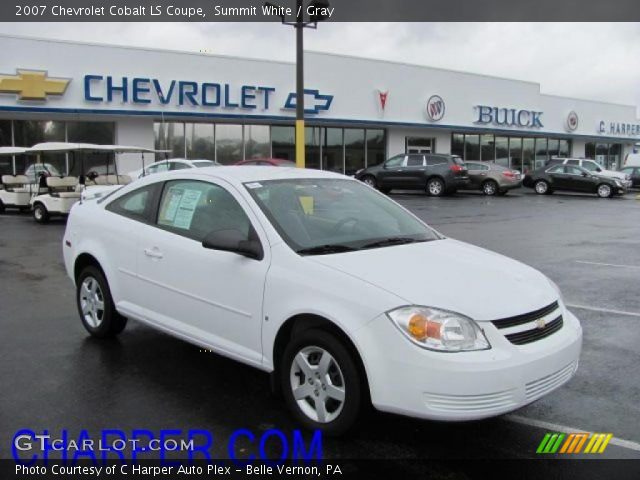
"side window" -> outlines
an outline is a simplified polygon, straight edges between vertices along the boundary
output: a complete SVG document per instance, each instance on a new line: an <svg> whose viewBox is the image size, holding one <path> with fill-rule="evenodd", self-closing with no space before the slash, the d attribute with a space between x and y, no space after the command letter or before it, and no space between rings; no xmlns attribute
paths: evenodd
<svg viewBox="0 0 640 480"><path fill-rule="evenodd" d="M569 160L565 163L568 165L574 165L578 166L580 164L579 160Z"/></svg>
<svg viewBox="0 0 640 480"><path fill-rule="evenodd" d="M564 173L565 168L564 165L558 165L548 170L548 173Z"/></svg>
<svg viewBox="0 0 640 480"><path fill-rule="evenodd" d="M401 166L405 158L405 155L401 154L403 155L398 155L394 157L393 157L385 162L385 167L389 168Z"/></svg>
<svg viewBox="0 0 640 480"><path fill-rule="evenodd" d="M172 232L201 242L206 235L213 231L234 229L239 231L249 239L250 221L243 209L231 194L222 187L208 182L188 180L174 180L166 183L160 201L157 221L157 225Z"/></svg>
<svg viewBox="0 0 640 480"><path fill-rule="evenodd" d="M184 163L178 162L170 162L169 169L172 170L178 170L191 168L190 165Z"/></svg>
<svg viewBox="0 0 640 480"><path fill-rule="evenodd" d="M163 172L168 170L168 163L164 162L166 163L156 164L158 165L152 165L147 168L147 173L150 174L158 173Z"/></svg>
<svg viewBox="0 0 640 480"><path fill-rule="evenodd" d="M427 166L441 165L447 163L447 159L446 157L436 156L427 156L426 159Z"/></svg>
<svg viewBox="0 0 640 480"><path fill-rule="evenodd" d="M154 207L153 202L155 194L160 185L156 183L140 188L122 196L110 202L105 208L114 213L140 221L148 221L150 214Z"/></svg>
<svg viewBox="0 0 640 480"><path fill-rule="evenodd" d="M466 162L467 169L470 170L480 170L479 165L475 163L470 162Z"/></svg>
<svg viewBox="0 0 640 480"><path fill-rule="evenodd" d="M424 165L424 159L423 155L409 155L407 160L407 164L405 164L409 167L419 167Z"/></svg>
<svg viewBox="0 0 640 480"><path fill-rule="evenodd" d="M598 171L599 167L595 162L585 161L584 163L583 161L582 167L590 171Z"/></svg>
<svg viewBox="0 0 640 480"><path fill-rule="evenodd" d="M566 169L566 173L573 175L581 175L583 171L578 168L571 166L567 166Z"/></svg>

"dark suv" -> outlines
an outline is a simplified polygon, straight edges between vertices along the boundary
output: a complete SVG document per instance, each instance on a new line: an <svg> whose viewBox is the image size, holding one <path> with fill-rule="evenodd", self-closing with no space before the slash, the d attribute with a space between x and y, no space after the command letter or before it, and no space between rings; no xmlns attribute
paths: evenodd
<svg viewBox="0 0 640 480"><path fill-rule="evenodd" d="M440 196L446 193L453 193L459 188L468 187L469 179L467 168L460 157L443 154L416 154L412 153L397 155L378 165L357 171L354 177L386 194L393 189L412 190L423 190L432 196Z"/></svg>

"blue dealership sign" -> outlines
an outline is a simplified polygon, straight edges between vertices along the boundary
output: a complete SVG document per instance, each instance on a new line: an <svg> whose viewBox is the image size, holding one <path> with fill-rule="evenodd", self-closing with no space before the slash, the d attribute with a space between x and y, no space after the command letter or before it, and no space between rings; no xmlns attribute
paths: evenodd
<svg viewBox="0 0 640 480"><path fill-rule="evenodd" d="M477 117L474 123L481 124L491 124L499 126L526 128L543 128L542 119L543 112L525 109L506 108L482 105L476 105Z"/></svg>

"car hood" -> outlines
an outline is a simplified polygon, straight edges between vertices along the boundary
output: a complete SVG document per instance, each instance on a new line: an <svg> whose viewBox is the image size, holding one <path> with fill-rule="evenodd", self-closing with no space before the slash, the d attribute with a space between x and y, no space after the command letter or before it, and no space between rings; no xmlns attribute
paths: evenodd
<svg viewBox="0 0 640 480"><path fill-rule="evenodd" d="M485 249L451 239L433 241L337 254L306 257L312 260L395 294L409 304L430 306L457 312L479 321L486 321L509 317L539 309L557 300L559 295L548 279L538 271L519 262Z"/></svg>
<svg viewBox="0 0 640 480"><path fill-rule="evenodd" d="M613 178L622 180L626 180L627 179L627 175L621 172L619 172L608 170L601 170L603 171L597 173L596 175L602 177L609 178Z"/></svg>

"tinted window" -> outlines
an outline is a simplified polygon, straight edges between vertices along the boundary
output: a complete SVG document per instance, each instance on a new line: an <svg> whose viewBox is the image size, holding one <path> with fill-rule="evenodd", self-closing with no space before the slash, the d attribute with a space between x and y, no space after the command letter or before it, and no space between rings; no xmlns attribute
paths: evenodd
<svg viewBox="0 0 640 480"><path fill-rule="evenodd" d="M548 173L564 173L564 166L562 165L558 165L548 170Z"/></svg>
<svg viewBox="0 0 640 480"><path fill-rule="evenodd" d="M584 161L582 165L582 167L590 171L598 171L600 168L598 164L594 162L590 161Z"/></svg>
<svg viewBox="0 0 640 480"><path fill-rule="evenodd" d="M566 173L573 175L580 175L582 174L582 170L576 167L572 166L566 166L566 170L565 168Z"/></svg>
<svg viewBox="0 0 640 480"><path fill-rule="evenodd" d="M385 166L388 167L397 167L401 165L404 160L405 156L403 155L400 155L393 157L385 162Z"/></svg>
<svg viewBox="0 0 640 480"><path fill-rule="evenodd" d="M411 167L422 166L423 166L424 162L424 157L421 155L410 155L408 158L407 162L407 166Z"/></svg>
<svg viewBox="0 0 640 480"><path fill-rule="evenodd" d="M178 170L191 168L191 166L187 164L179 162L170 162L170 170Z"/></svg>
<svg viewBox="0 0 640 480"><path fill-rule="evenodd" d="M116 199L107 205L106 209L114 213L141 221L147 221L150 213L153 209L153 202L154 194L158 188L158 184L151 184L128 193Z"/></svg>
<svg viewBox="0 0 640 480"><path fill-rule="evenodd" d="M446 157L436 156L427 156L427 165L430 166L439 165L448 163Z"/></svg>
<svg viewBox="0 0 640 480"><path fill-rule="evenodd" d="M168 170L168 163L160 163L162 164L153 165L148 167L147 169L147 173L151 174L156 173L163 172Z"/></svg>
<svg viewBox="0 0 640 480"><path fill-rule="evenodd" d="M157 224L162 227L175 233L200 241L208 234L213 231L234 229L240 231L249 239L250 222L243 209L228 191L218 185L201 181L178 180L167 182L163 191L158 214Z"/></svg>
<svg viewBox="0 0 640 480"><path fill-rule="evenodd" d="M565 163L568 165L578 165L580 164L579 160L569 160Z"/></svg>

